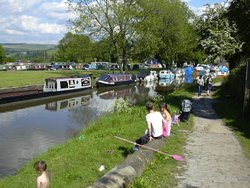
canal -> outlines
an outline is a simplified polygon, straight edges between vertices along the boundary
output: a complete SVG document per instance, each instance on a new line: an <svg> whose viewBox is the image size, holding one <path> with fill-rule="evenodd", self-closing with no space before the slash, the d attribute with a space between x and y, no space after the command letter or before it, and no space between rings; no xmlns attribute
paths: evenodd
<svg viewBox="0 0 250 188"><path fill-rule="evenodd" d="M114 108L116 98L123 98L127 100L132 104L145 101L148 96L154 97L153 96L157 95L155 83L140 84L112 89L104 89L92 90L83 94L82 93L74 94L64 97L42 99L37 101L26 101L13 105L11 104L0 106L0 178L10 175L14 175L18 169L33 158L34 156L44 152L54 145L63 143L67 140L75 136L79 135L80 130L88 126L89 122L106 113L111 112Z"/></svg>

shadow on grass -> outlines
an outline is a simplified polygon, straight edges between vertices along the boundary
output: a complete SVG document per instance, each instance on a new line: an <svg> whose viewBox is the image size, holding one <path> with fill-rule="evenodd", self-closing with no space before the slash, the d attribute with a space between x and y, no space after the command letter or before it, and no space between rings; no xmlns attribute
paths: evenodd
<svg viewBox="0 0 250 188"><path fill-rule="evenodd" d="M243 136L248 139L250 139L250 128L249 124L250 118L243 120L241 114L241 112L242 110L240 105L235 103L233 99L227 98L228 99L224 99L223 102L213 104L213 106L216 110L220 117L225 119L225 123L229 126L234 130L240 132L241 136Z"/></svg>
<svg viewBox="0 0 250 188"><path fill-rule="evenodd" d="M133 153L132 146L131 148L123 147L125 146L122 146L118 147L118 150L122 151L122 155L123 155L125 159L128 155Z"/></svg>

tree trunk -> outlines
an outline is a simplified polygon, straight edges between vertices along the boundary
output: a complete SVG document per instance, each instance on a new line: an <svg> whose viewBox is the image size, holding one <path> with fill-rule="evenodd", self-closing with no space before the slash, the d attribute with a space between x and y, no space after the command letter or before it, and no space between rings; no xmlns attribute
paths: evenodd
<svg viewBox="0 0 250 188"><path fill-rule="evenodd" d="M249 111L250 105L249 99L250 97L250 63L248 60L246 68L246 74L245 89L244 101L243 106L243 119L245 119L246 118L248 113L250 110Z"/></svg>

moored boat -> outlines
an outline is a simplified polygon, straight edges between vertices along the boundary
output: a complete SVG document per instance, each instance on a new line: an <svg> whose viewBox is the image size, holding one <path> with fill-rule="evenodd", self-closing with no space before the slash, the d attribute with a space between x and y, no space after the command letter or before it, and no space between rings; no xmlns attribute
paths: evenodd
<svg viewBox="0 0 250 188"><path fill-rule="evenodd" d="M88 75L75 75L77 76L66 77L50 78L46 79L44 84L43 91L44 92L64 92L69 91L80 90L90 88L92 87L91 77Z"/></svg>
<svg viewBox="0 0 250 188"><path fill-rule="evenodd" d="M169 70L161 70L159 73L160 80L161 79L174 79L175 75Z"/></svg>
<svg viewBox="0 0 250 188"><path fill-rule="evenodd" d="M149 75L148 75L144 78L145 79L143 80L148 82L158 80L158 76L156 71L150 71Z"/></svg>
<svg viewBox="0 0 250 188"><path fill-rule="evenodd" d="M73 92L77 92L91 88L92 88L92 84L91 77L90 75L75 75L77 76L50 78L46 79L43 87L38 88L34 86L26 89L15 90L11 89L13 90L4 91L0 93L0 104L4 104L7 103L20 101L32 99L37 99L45 97L49 97L67 94L69 94Z"/></svg>
<svg viewBox="0 0 250 188"><path fill-rule="evenodd" d="M96 85L97 87L101 87L114 86L125 85L132 84L136 82L136 76L132 74L121 74L117 73L119 74L102 74L98 80L97 79Z"/></svg>

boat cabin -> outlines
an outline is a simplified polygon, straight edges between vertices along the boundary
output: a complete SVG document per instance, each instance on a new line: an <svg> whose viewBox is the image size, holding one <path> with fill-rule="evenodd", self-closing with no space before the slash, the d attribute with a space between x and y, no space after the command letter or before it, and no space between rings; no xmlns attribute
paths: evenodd
<svg viewBox="0 0 250 188"><path fill-rule="evenodd" d="M86 75L79 75L77 76L68 77L50 78L46 79L45 82L43 90L45 92L57 92L68 91L85 89L90 88L92 87L91 78L90 76Z"/></svg>
<svg viewBox="0 0 250 188"><path fill-rule="evenodd" d="M131 74L102 74L98 80L97 79L97 84L98 88L100 86L113 86L117 85L130 84L135 82L136 80L136 76L135 76Z"/></svg>

